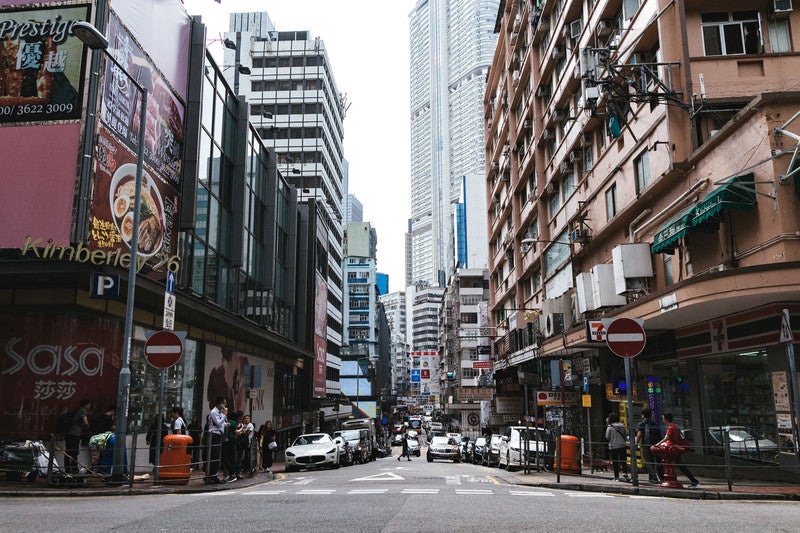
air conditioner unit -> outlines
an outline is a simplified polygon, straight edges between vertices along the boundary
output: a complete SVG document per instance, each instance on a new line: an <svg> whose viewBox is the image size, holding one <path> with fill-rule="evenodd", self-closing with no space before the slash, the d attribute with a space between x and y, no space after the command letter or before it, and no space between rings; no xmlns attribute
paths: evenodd
<svg viewBox="0 0 800 533"><path fill-rule="evenodd" d="M536 90L535 95L536 97L543 98L549 96L549 87L548 87L544 85L540 85Z"/></svg>
<svg viewBox="0 0 800 533"><path fill-rule="evenodd" d="M520 80L520 75L519 71L514 71L512 77L512 85L516 87L519 84Z"/></svg>
<svg viewBox="0 0 800 533"><path fill-rule="evenodd" d="M596 26L597 30L597 35L600 37L604 37L609 35L614 29L614 25L612 21L606 20L600 20Z"/></svg>
<svg viewBox="0 0 800 533"><path fill-rule="evenodd" d="M621 40L621 34L618 32L614 32L612 36L608 40L606 47L612 50L614 50L618 48L620 44Z"/></svg>
<svg viewBox="0 0 800 533"><path fill-rule="evenodd" d="M532 128L532 120L530 119L526 119L524 122L524 128L529 130L530 129Z"/></svg>
<svg viewBox="0 0 800 533"><path fill-rule="evenodd" d="M553 121L559 122L563 122L566 118L566 112L562 110L557 109L552 112L551 117Z"/></svg>
<svg viewBox="0 0 800 533"><path fill-rule="evenodd" d="M542 15L544 16L540 16L537 31L545 31L549 29L550 27L550 19L548 15Z"/></svg>
<svg viewBox="0 0 800 533"><path fill-rule="evenodd" d="M515 44L518 37L518 32L514 31L516 32L512 32L510 36L510 41L512 45Z"/></svg>
<svg viewBox="0 0 800 533"><path fill-rule="evenodd" d="M615 289L618 296L627 292L646 289L648 278L653 276L652 258L649 243L629 243L619 245L612 249L612 255Z"/></svg>
<svg viewBox="0 0 800 533"><path fill-rule="evenodd" d="M588 231L584 229L580 228L575 228L570 233L569 238L571 242L580 242L584 240L588 237Z"/></svg>
<svg viewBox="0 0 800 533"><path fill-rule="evenodd" d="M563 160L560 164L559 169L562 174L566 173L570 170L570 166L568 162Z"/></svg>
<svg viewBox="0 0 800 533"><path fill-rule="evenodd" d="M499 163L495 161L491 163L491 170L496 172L497 171L499 170Z"/></svg>
<svg viewBox="0 0 800 533"><path fill-rule="evenodd" d="M582 31L582 21L583 20L579 19L574 21L569 24L569 30L570 38L577 39L580 35Z"/></svg>
<svg viewBox="0 0 800 533"><path fill-rule="evenodd" d="M563 46L554 46L551 53L552 59L557 60L563 58L565 55L565 51Z"/></svg>
<svg viewBox="0 0 800 533"><path fill-rule="evenodd" d="M547 338L564 332L564 313L548 313L545 318L545 324L544 331Z"/></svg>
<svg viewBox="0 0 800 533"><path fill-rule="evenodd" d="M792 4L792 0L774 0L774 10L775 14L792 12L793 10Z"/></svg>
<svg viewBox="0 0 800 533"><path fill-rule="evenodd" d="M572 163L576 162L576 160L579 160L579 154L577 150L574 150L569 153L569 162Z"/></svg>
<svg viewBox="0 0 800 533"><path fill-rule="evenodd" d="M547 183L544 190L546 194L551 195L555 193L555 187L553 183Z"/></svg>
<svg viewBox="0 0 800 533"><path fill-rule="evenodd" d="M547 128L543 131L542 135L542 139L546 140L551 139L555 137L555 132L553 128Z"/></svg>

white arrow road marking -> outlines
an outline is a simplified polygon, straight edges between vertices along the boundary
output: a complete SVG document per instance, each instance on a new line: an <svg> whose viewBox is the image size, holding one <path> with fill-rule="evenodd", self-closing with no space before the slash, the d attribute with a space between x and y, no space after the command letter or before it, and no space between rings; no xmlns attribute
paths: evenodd
<svg viewBox="0 0 800 533"><path fill-rule="evenodd" d="M308 495L328 495L334 493L337 489L304 489L297 492L297 494Z"/></svg>
<svg viewBox="0 0 800 533"><path fill-rule="evenodd" d="M348 492L348 494L383 494L388 492L388 489L353 489Z"/></svg>
<svg viewBox="0 0 800 533"><path fill-rule="evenodd" d="M534 496L553 497L554 495L553 493L545 492L539 492L521 491L517 491L511 490L513 491L509 491L510 495L517 496Z"/></svg>
<svg viewBox="0 0 800 533"><path fill-rule="evenodd" d="M390 472L384 472L384 473L358 478L353 479L350 481L379 481L398 480L402 480L406 479L397 474Z"/></svg>
<svg viewBox="0 0 800 533"><path fill-rule="evenodd" d="M403 489L402 493L405 494L437 494L439 493L439 489Z"/></svg>
<svg viewBox="0 0 800 533"><path fill-rule="evenodd" d="M493 490L481 489L456 489L454 493L461 495L477 495L494 494Z"/></svg>

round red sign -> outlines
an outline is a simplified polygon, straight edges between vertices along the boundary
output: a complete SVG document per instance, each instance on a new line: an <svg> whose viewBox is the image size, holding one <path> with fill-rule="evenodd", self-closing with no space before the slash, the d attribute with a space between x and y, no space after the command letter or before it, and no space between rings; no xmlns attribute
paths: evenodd
<svg viewBox="0 0 800 533"><path fill-rule="evenodd" d="M606 338L607 344L610 350L615 354L621 357L630 358L637 356L642 352L646 344L646 335L644 330L638 322L629 318L617 318L607 327Z"/></svg>
<svg viewBox="0 0 800 533"><path fill-rule="evenodd" d="M179 360L182 354L183 346L180 337L171 331L164 331L156 332L148 338L145 344L144 351L147 362L153 367L163 369L168 368L176 364Z"/></svg>

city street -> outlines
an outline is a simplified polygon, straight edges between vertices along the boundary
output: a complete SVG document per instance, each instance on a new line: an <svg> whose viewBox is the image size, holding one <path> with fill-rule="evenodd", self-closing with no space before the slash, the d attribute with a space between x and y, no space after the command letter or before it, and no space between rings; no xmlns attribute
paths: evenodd
<svg viewBox="0 0 800 533"><path fill-rule="evenodd" d="M281 474L271 481L218 492L102 497L25 497L6 499L0 507L0 531L231 531L413 532L418 531L539 531L563 529L590 531L742 531L757 528L763 532L794 530L798 503L788 502L689 500L573 491L525 486L514 483L515 477L502 470L443 461L428 463L423 456L409 462L386 458L367 464L344 468Z"/></svg>

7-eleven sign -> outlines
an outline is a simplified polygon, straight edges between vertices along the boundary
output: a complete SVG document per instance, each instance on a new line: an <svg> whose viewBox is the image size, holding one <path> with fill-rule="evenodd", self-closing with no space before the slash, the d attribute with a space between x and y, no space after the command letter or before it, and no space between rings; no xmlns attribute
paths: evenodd
<svg viewBox="0 0 800 533"><path fill-rule="evenodd" d="M606 320L600 320L588 320L586 324L587 326L587 340L591 342L606 342Z"/></svg>

